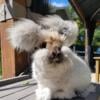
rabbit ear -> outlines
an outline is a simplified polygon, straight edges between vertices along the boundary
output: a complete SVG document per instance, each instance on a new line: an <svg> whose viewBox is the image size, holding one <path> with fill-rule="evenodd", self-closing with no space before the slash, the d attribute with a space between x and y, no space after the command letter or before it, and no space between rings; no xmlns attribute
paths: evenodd
<svg viewBox="0 0 100 100"><path fill-rule="evenodd" d="M56 29L56 28L58 29L61 23L64 21L63 20L60 16L57 15L48 15L49 16L43 17L39 20L40 25L43 26L44 28L48 28L49 29L52 28L52 29ZM57 27L58 26L58 27Z"/></svg>
<svg viewBox="0 0 100 100"><path fill-rule="evenodd" d="M39 24L39 20L43 18L44 16L38 13L32 12L29 10L28 13L28 18Z"/></svg>
<svg viewBox="0 0 100 100"><path fill-rule="evenodd" d="M50 29L54 31L58 31L59 34L64 35L66 39L65 40L64 42L66 43L63 45L70 46L74 43L75 43L76 38L77 40L78 32L78 26L76 22L71 20L64 20L60 17L57 15L49 15L51 16L47 16L43 18L41 18L40 22L41 28L42 26L45 30L45 28Z"/></svg>
<svg viewBox="0 0 100 100"><path fill-rule="evenodd" d="M19 21L15 22L13 26L7 29L8 37L8 39L14 48L17 48L21 50L22 52L24 50L29 52L34 50L35 46L38 45L39 41L40 40L41 40L39 36L41 28L41 27L32 21L28 19L20 19Z"/></svg>
<svg viewBox="0 0 100 100"><path fill-rule="evenodd" d="M64 41L66 46L70 46L75 43L76 40L78 35L79 29L77 23L75 21L67 20L69 21L65 21L65 26L68 28L63 32L66 38L65 41Z"/></svg>

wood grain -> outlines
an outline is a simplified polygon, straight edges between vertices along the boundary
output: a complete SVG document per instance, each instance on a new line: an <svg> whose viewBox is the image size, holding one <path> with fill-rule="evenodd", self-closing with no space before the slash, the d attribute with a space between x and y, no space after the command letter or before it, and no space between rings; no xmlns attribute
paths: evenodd
<svg viewBox="0 0 100 100"><path fill-rule="evenodd" d="M8 21L0 23L0 27L1 39L1 50L2 64L2 77L4 78L8 78L16 76L15 75L15 54L14 50L11 46L7 39L7 35L6 30L8 27L12 25L13 21L14 20L8 20Z"/></svg>

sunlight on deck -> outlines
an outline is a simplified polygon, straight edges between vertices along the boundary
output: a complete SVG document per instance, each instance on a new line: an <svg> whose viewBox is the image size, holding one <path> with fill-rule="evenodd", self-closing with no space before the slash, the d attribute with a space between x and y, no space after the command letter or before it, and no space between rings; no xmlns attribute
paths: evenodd
<svg viewBox="0 0 100 100"><path fill-rule="evenodd" d="M96 83L97 83L96 80L96 75L97 74L93 73L91 75L91 82ZM100 81L99 79L99 83L100 85Z"/></svg>

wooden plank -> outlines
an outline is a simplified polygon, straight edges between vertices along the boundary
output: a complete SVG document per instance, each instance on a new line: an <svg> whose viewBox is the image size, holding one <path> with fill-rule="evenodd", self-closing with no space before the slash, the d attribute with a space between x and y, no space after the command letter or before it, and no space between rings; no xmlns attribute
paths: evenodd
<svg viewBox="0 0 100 100"><path fill-rule="evenodd" d="M94 57L95 60L100 60L100 57Z"/></svg>
<svg viewBox="0 0 100 100"><path fill-rule="evenodd" d="M0 23L0 27L1 39L1 52L2 56L1 54L2 58L2 75L3 79L6 78L14 77L15 75L15 54L14 50L10 45L7 39L7 35L6 30L8 27L12 25L13 21L14 20L8 20L8 21Z"/></svg>
<svg viewBox="0 0 100 100"><path fill-rule="evenodd" d="M16 51L12 48L7 40L7 35L5 31L6 31L6 28L10 26L13 22L13 20L8 20L8 21L0 23L0 32L1 36L0 34L1 40L1 44L0 42L1 46L2 60L2 67L3 65L2 70L3 74L2 72L3 79L7 78L16 77L14 76L18 75L24 71L26 67L27 68L29 65L30 67L29 54L25 52L20 53L16 52L14 52ZM25 5L25 0L21 0L21 2L18 1L20 0L15 0L18 2L24 5ZM5 0L1 0L2 2ZM26 63L23 63L24 62Z"/></svg>
<svg viewBox="0 0 100 100"><path fill-rule="evenodd" d="M26 95L24 95L24 91L27 91L27 89L28 89L35 86L36 85L36 83L35 84L33 79L25 80L25 81L21 81L21 82L16 83L6 86L0 88L0 100L2 99L2 100L7 99L8 97L10 97L10 96L13 97L13 94L15 97L18 96L18 95L15 94L18 94L22 92L22 95L26 96ZM31 90L34 91L34 89ZM22 98L23 96L20 96ZM30 93L30 92L27 92ZM16 96L15 95L16 95ZM8 100L9 100L9 99ZM15 99L14 100L15 100Z"/></svg>
<svg viewBox="0 0 100 100"><path fill-rule="evenodd" d="M35 100L35 94L36 84L34 84L34 80L32 79L24 81L21 82L6 86L0 88L0 100ZM99 84L97 85L98 84L93 84L96 88L95 92L90 93L86 98L82 99L81 98L71 99L72 100L99 100L100 94L100 85Z"/></svg>
<svg viewBox="0 0 100 100"><path fill-rule="evenodd" d="M12 88L11 87L20 85L28 83L27 84L27 85L34 84L37 82L32 79L28 79L26 80L25 80L11 84L3 86L0 87L0 91L2 91L8 88Z"/></svg>
<svg viewBox="0 0 100 100"><path fill-rule="evenodd" d="M28 94L27 97L19 99L22 100L36 100L35 92L34 95L32 92L29 96Z"/></svg>
<svg viewBox="0 0 100 100"><path fill-rule="evenodd" d="M0 94L0 99L3 98L7 98L7 97L16 93L19 92L26 90L28 87L29 89L29 86L21 85L17 85L19 86L15 86L4 89L4 91L1 91Z"/></svg>
<svg viewBox="0 0 100 100"><path fill-rule="evenodd" d="M24 52L20 53L16 52L15 51L10 44L7 39L7 36L6 29L13 24L13 20L8 20L8 21L0 23L0 32L1 36L0 34L1 40L1 47L2 61L2 73L3 79L14 77L17 75L18 75L24 71L26 67L27 68L29 66L30 66L29 56L28 53ZM24 62L26 63L23 63Z"/></svg>
<svg viewBox="0 0 100 100"><path fill-rule="evenodd" d="M100 57L94 57L96 64L95 65L96 73L96 77L95 75L96 79L96 82L99 83L100 79L100 74L99 76L100 72Z"/></svg>
<svg viewBox="0 0 100 100"><path fill-rule="evenodd" d="M4 3L5 0L0 0L0 4Z"/></svg>
<svg viewBox="0 0 100 100"><path fill-rule="evenodd" d="M99 82L99 80L100 76L99 78L100 68L100 64L99 60L96 60L96 80L98 84Z"/></svg>
<svg viewBox="0 0 100 100"><path fill-rule="evenodd" d="M26 88L16 92L13 92L12 94L4 96L3 98L2 96L2 99L7 100L13 100L11 99L16 100L21 100L22 98L26 98L28 95L33 94L33 96L36 88L36 84L35 86L33 85L30 86L27 86Z"/></svg>
<svg viewBox="0 0 100 100"><path fill-rule="evenodd" d="M30 78L32 77L28 75L24 75L22 76L21 76L10 78L2 80L0 80L0 87L3 86L11 84L17 82L25 80Z"/></svg>

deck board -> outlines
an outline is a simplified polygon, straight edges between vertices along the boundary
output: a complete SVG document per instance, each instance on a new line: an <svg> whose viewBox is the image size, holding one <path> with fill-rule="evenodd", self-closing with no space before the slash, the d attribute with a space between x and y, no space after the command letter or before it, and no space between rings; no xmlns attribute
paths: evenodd
<svg viewBox="0 0 100 100"><path fill-rule="evenodd" d="M0 87L0 100L13 100L11 99L16 100L21 100L21 98L23 98L27 96L28 95L33 93L34 95L34 91L36 87L35 83L36 85L36 83L31 80L28 80L24 81L13 84L2 87Z"/></svg>
<svg viewBox="0 0 100 100"><path fill-rule="evenodd" d="M33 94L35 93L31 90L35 90L34 87L28 87L28 88L17 92L7 96L2 99L7 100L13 100L11 99L16 100L22 100L23 98L27 98L25 97L31 94L35 95Z"/></svg>
<svg viewBox="0 0 100 100"><path fill-rule="evenodd" d="M36 82L31 79L26 80L21 82L18 82L13 84L0 87L0 100L35 100L35 96ZM100 86L98 85L94 85L96 86L96 90L95 93L92 93L88 95L86 99L83 100L100 100ZM72 99L75 100L82 100L84 99L80 99L76 98L78 99Z"/></svg>
<svg viewBox="0 0 100 100"><path fill-rule="evenodd" d="M28 87L33 84L27 84L32 82L30 81L32 80L26 80L28 81L19 82L14 84L3 86L5 87L1 86L3 87L0 87L0 97L13 93L19 91Z"/></svg>

